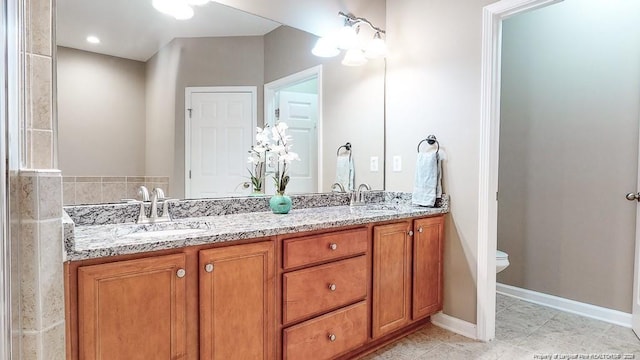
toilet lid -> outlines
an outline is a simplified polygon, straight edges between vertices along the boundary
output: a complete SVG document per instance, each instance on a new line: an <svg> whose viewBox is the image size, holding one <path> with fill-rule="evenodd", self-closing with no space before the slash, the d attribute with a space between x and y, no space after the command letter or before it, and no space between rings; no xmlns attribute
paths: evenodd
<svg viewBox="0 0 640 360"><path fill-rule="evenodd" d="M508 254L499 250L496 250L496 259L508 259Z"/></svg>

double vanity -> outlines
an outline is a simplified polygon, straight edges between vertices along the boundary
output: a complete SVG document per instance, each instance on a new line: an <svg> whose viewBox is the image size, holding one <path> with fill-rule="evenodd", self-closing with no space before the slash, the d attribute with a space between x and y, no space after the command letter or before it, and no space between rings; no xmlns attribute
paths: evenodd
<svg viewBox="0 0 640 360"><path fill-rule="evenodd" d="M292 196L294 209L287 215L272 214L268 209L268 197L256 197L204 200L182 200L169 205L173 221L153 224L136 224L139 208L137 204L117 204L67 207L65 225L65 279L67 326L67 359L349 359L374 350L417 329L428 321L428 317L442 309L442 246L445 214L449 211L447 198L432 208L415 207L410 205L410 194L376 191L366 192L364 206L349 206L349 194L334 193Z"/></svg>

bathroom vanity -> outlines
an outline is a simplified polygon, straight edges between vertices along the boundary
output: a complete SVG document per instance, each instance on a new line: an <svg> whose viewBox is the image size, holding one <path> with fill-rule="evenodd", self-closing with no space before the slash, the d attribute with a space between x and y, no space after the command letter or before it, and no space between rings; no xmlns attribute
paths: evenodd
<svg viewBox="0 0 640 360"><path fill-rule="evenodd" d="M275 215L260 208L267 198L247 199L251 203L241 210L222 204L213 205L204 200L177 203L172 210L179 215L198 213L192 207L199 207L206 216L177 218L167 225L139 225L119 220L135 215L125 205L105 207L98 216L88 208L76 207L66 209L77 224L67 225L65 234L68 260L65 264L67 327L67 359L321 359L352 358L371 351L413 331L428 321L428 317L442 309L442 244L447 201L436 208L419 208L397 200L397 194L379 192L380 201L357 207L345 206L346 194L324 194L314 199L294 198L294 210L288 215Z"/></svg>

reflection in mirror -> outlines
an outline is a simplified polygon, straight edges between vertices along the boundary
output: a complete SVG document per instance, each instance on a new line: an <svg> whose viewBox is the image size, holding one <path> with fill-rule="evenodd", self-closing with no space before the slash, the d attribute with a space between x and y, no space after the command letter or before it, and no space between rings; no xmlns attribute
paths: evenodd
<svg viewBox="0 0 640 360"><path fill-rule="evenodd" d="M196 8L192 20L179 21L157 12L149 1L109 0L57 0L57 102L59 135L59 166L63 173L65 205L116 202L126 198L136 198L140 185L163 188L170 197L183 199L190 184L194 179L193 143L195 138L205 144L200 149L208 160L200 163L202 172L214 176L219 169L225 169L232 176L213 184L213 192L197 196L248 195L250 191L247 157L255 132L253 128L240 129L228 123L223 127L204 124L196 131L190 121L197 111L188 95L204 88L220 90L226 96L246 92L254 94L243 100L247 108L239 107L235 98L203 105L199 110L213 114L225 114L231 121L242 115L259 126L274 120L271 110L291 93L300 95L315 85L318 100L316 125L305 124L307 133L293 134L293 149L307 158L295 167L296 178L287 188L288 193L329 191L336 178L336 149L347 142L352 143L356 183L368 183L375 189L383 189L383 165L376 171L370 171L370 158L384 159L384 60L371 61L363 67L342 67L339 58L326 59L313 56L310 51L318 38L314 35L213 2ZM277 84L290 76L320 68L322 76L304 86L299 84L290 91L276 91L277 96L265 101L265 84ZM85 39L90 35L98 36L100 44L89 44ZM268 193L273 191L273 181L267 176L265 186Z"/></svg>

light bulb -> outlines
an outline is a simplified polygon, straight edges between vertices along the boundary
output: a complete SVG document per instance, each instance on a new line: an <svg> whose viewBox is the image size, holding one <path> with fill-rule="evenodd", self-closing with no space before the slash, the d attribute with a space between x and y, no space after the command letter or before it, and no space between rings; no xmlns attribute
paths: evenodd
<svg viewBox="0 0 640 360"><path fill-rule="evenodd" d="M385 41L381 37L379 32L376 32L372 41L370 41L365 50L365 56L370 59L374 59L382 57L385 57L387 53L387 49Z"/></svg>
<svg viewBox="0 0 640 360"><path fill-rule="evenodd" d="M183 0L153 0L152 4L156 10L163 13L171 16L179 20L184 20L189 19L193 17L194 13L193 9Z"/></svg>
<svg viewBox="0 0 640 360"><path fill-rule="evenodd" d="M178 20L186 20L192 18L194 15L194 10L188 5L184 3L181 3L175 7L174 11L171 15Z"/></svg>
<svg viewBox="0 0 640 360"><path fill-rule="evenodd" d="M336 46L329 38L322 37L319 38L311 52L314 55L320 57L333 57L339 54L340 50Z"/></svg>
<svg viewBox="0 0 640 360"><path fill-rule="evenodd" d="M364 55L363 51L359 49L349 49L346 53L344 58L341 63L346 66L359 66L363 65L367 63L367 59Z"/></svg>
<svg viewBox="0 0 640 360"><path fill-rule="evenodd" d="M100 39L96 36L92 35L88 35L90 36L87 36L86 41L93 44L98 44L100 43Z"/></svg>

